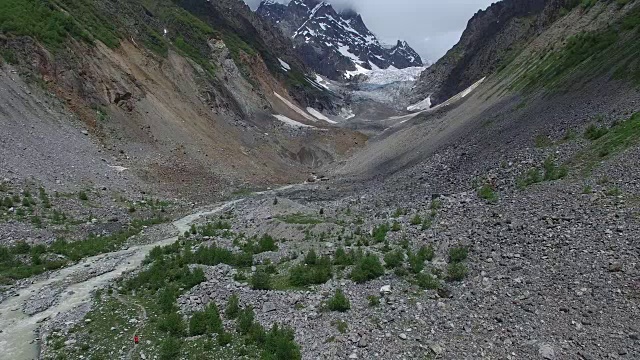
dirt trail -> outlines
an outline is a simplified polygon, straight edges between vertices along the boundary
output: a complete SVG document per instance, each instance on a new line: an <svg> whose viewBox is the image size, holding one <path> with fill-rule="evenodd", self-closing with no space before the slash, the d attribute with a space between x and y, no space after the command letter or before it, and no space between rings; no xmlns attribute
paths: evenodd
<svg viewBox="0 0 640 360"><path fill-rule="evenodd" d="M39 323L58 314L69 311L91 300L91 293L95 290L103 287L126 272L133 270L139 266L150 251L157 246L165 246L177 241L178 237L174 236L149 245L134 246L126 250L100 255L86 259L73 266L54 272L48 279L34 283L27 287L19 290L15 296L9 298L0 304L0 349L0 360L26 360L37 359L39 355L39 340L37 336L37 330ZM55 304L46 310L31 316L26 315L23 311L24 306L32 295L37 293L46 286L56 282L62 283L65 279L99 268L104 260L116 256L122 259L114 269L84 281L69 285L60 294ZM173 224L180 234L188 230L191 223L202 217L216 214L242 201L241 199L227 202L209 210L199 211L176 221ZM277 190L285 190L289 186ZM267 193L263 192L256 195Z"/></svg>
<svg viewBox="0 0 640 360"><path fill-rule="evenodd" d="M137 303L129 301L125 299L119 295L116 295L115 298L123 304L128 305L133 305L139 308L140 310L138 314L138 322L130 337L133 342L134 336L139 335L141 329L145 324L147 320L147 313L145 307ZM131 359L139 344L134 344L134 346L130 349L125 358L127 360Z"/></svg>

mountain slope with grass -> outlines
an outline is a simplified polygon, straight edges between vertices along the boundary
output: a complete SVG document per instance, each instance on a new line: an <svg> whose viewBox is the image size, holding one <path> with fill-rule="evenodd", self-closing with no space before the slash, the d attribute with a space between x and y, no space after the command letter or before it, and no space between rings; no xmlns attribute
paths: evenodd
<svg viewBox="0 0 640 360"><path fill-rule="evenodd" d="M127 168L139 179L155 185L165 183L168 189L177 184L200 186L206 184L236 188L262 186L305 178L315 168L331 161L363 139L359 135L331 129L328 122L315 118L302 109L332 110L337 97L313 81L308 70L293 52L290 42L258 18L241 2L229 0L212 3L196 1L119 1L107 3L89 0L3 1L0 12L1 48L4 75L2 81L26 80L29 84L15 103L18 113L53 113L69 120L71 125L87 133L109 163ZM22 176L29 174L38 178L52 178L53 167L65 168L64 159L56 159L50 167L35 166L27 171L11 161L3 168ZM10 154L27 135L19 132L29 130L16 128L16 132L6 134L4 146ZM292 124L303 124L309 130L299 130L271 115L285 116ZM22 111L22 96L35 102ZM20 120L35 125L48 118ZM74 183L97 181L83 177ZM20 115L8 113L3 122Z"/></svg>
<svg viewBox="0 0 640 360"><path fill-rule="evenodd" d="M459 42L442 58L424 72L415 87L414 103L430 97L432 105L437 105L467 88L482 78L495 73L511 63L516 57L527 58L544 57L563 47L574 36L583 32L588 33L602 29L618 21L631 8L630 1L600 1L550 0L528 1L509 0L496 3L485 10L477 13L470 21ZM559 23L568 27L554 32L547 31L551 27L559 28ZM601 52L599 48L592 48L593 53ZM542 33L547 34L550 38L542 37ZM536 53L522 53L529 50Z"/></svg>

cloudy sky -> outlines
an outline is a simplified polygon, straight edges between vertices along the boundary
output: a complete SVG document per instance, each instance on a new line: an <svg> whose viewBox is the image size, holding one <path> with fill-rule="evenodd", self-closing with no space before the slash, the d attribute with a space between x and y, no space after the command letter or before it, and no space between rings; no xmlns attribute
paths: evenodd
<svg viewBox="0 0 640 360"><path fill-rule="evenodd" d="M497 0L326 0L337 7L350 6L361 14L366 24L379 38L384 43L394 43L398 38L408 41L411 46L422 55L423 59L434 62L457 42L469 19L480 9L484 9ZM254 9L259 5L260 0L244 0ZM285 3L289 0L278 0Z"/></svg>

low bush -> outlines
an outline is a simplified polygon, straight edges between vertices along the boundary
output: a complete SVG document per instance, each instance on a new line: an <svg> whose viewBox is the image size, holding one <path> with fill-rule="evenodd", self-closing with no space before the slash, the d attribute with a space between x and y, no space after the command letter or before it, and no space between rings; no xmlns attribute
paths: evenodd
<svg viewBox="0 0 640 360"><path fill-rule="evenodd" d="M483 199L491 203L493 203L497 201L498 200L498 196L496 192L492 186L488 184L485 184L479 188L478 191L478 196Z"/></svg>
<svg viewBox="0 0 640 360"><path fill-rule="evenodd" d="M378 257L372 254L369 254L360 259L351 273L351 279L357 283L363 283L377 278L384 275L384 269Z"/></svg>
<svg viewBox="0 0 640 360"><path fill-rule="evenodd" d="M419 286L423 289L431 289L433 290L439 288L440 284L438 280L433 276L431 274L425 273L421 273L416 275L416 279L418 286Z"/></svg>
<svg viewBox="0 0 640 360"><path fill-rule="evenodd" d="M404 255L401 251L397 250L392 252L387 253L384 257L385 267L389 269L393 269L399 266L401 266L404 260Z"/></svg>
<svg viewBox="0 0 640 360"><path fill-rule="evenodd" d="M601 127L594 124L590 124L586 129L584 133L584 137L585 139L593 141L598 139L602 137L608 133L610 131L605 127Z"/></svg>
<svg viewBox="0 0 640 360"><path fill-rule="evenodd" d="M239 297L235 294L233 294L229 299L227 303L227 305L225 309L225 317L228 319L236 319L240 311L239 301Z"/></svg>
<svg viewBox="0 0 640 360"><path fill-rule="evenodd" d="M435 256L435 251L432 245L424 245L418 250L418 255L421 257L426 261L432 261Z"/></svg>
<svg viewBox="0 0 640 360"><path fill-rule="evenodd" d="M327 306L329 310L333 311L342 312L347 312L350 308L350 302L341 289L337 289L335 293L327 302Z"/></svg>
<svg viewBox="0 0 640 360"><path fill-rule="evenodd" d="M462 281L466 276L468 271L466 266L462 263L452 263L448 265L447 270L447 280L450 281Z"/></svg>
<svg viewBox="0 0 640 360"><path fill-rule="evenodd" d="M249 333L254 322L255 314L252 307L249 306L239 312L236 325L238 333L245 335Z"/></svg>
<svg viewBox="0 0 640 360"><path fill-rule="evenodd" d="M457 246L459 247L454 247L449 250L449 262L456 263L458 263L464 261L468 256L468 248L463 246Z"/></svg>
<svg viewBox="0 0 640 360"><path fill-rule="evenodd" d="M305 264L299 264L293 267L290 271L289 280L292 285L300 287L317 284L323 284L332 278L333 274L331 259L328 257L321 257L323 258L306 259L309 260L313 260L311 265L305 261Z"/></svg>
<svg viewBox="0 0 640 360"><path fill-rule="evenodd" d="M369 306L371 307L375 307L379 305L380 303L380 299L379 297L374 295L371 295L367 297Z"/></svg>
<svg viewBox="0 0 640 360"><path fill-rule="evenodd" d="M252 275L251 282L252 289L257 290L271 290L271 275L265 271L259 269Z"/></svg>

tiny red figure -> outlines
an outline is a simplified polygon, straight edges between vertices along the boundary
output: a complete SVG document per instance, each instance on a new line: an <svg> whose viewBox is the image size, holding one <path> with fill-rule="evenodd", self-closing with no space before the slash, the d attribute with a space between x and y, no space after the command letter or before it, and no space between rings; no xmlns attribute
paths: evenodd
<svg viewBox="0 0 640 360"><path fill-rule="evenodd" d="M136 334L134 337L134 343L137 344L139 343L139 338Z"/></svg>

